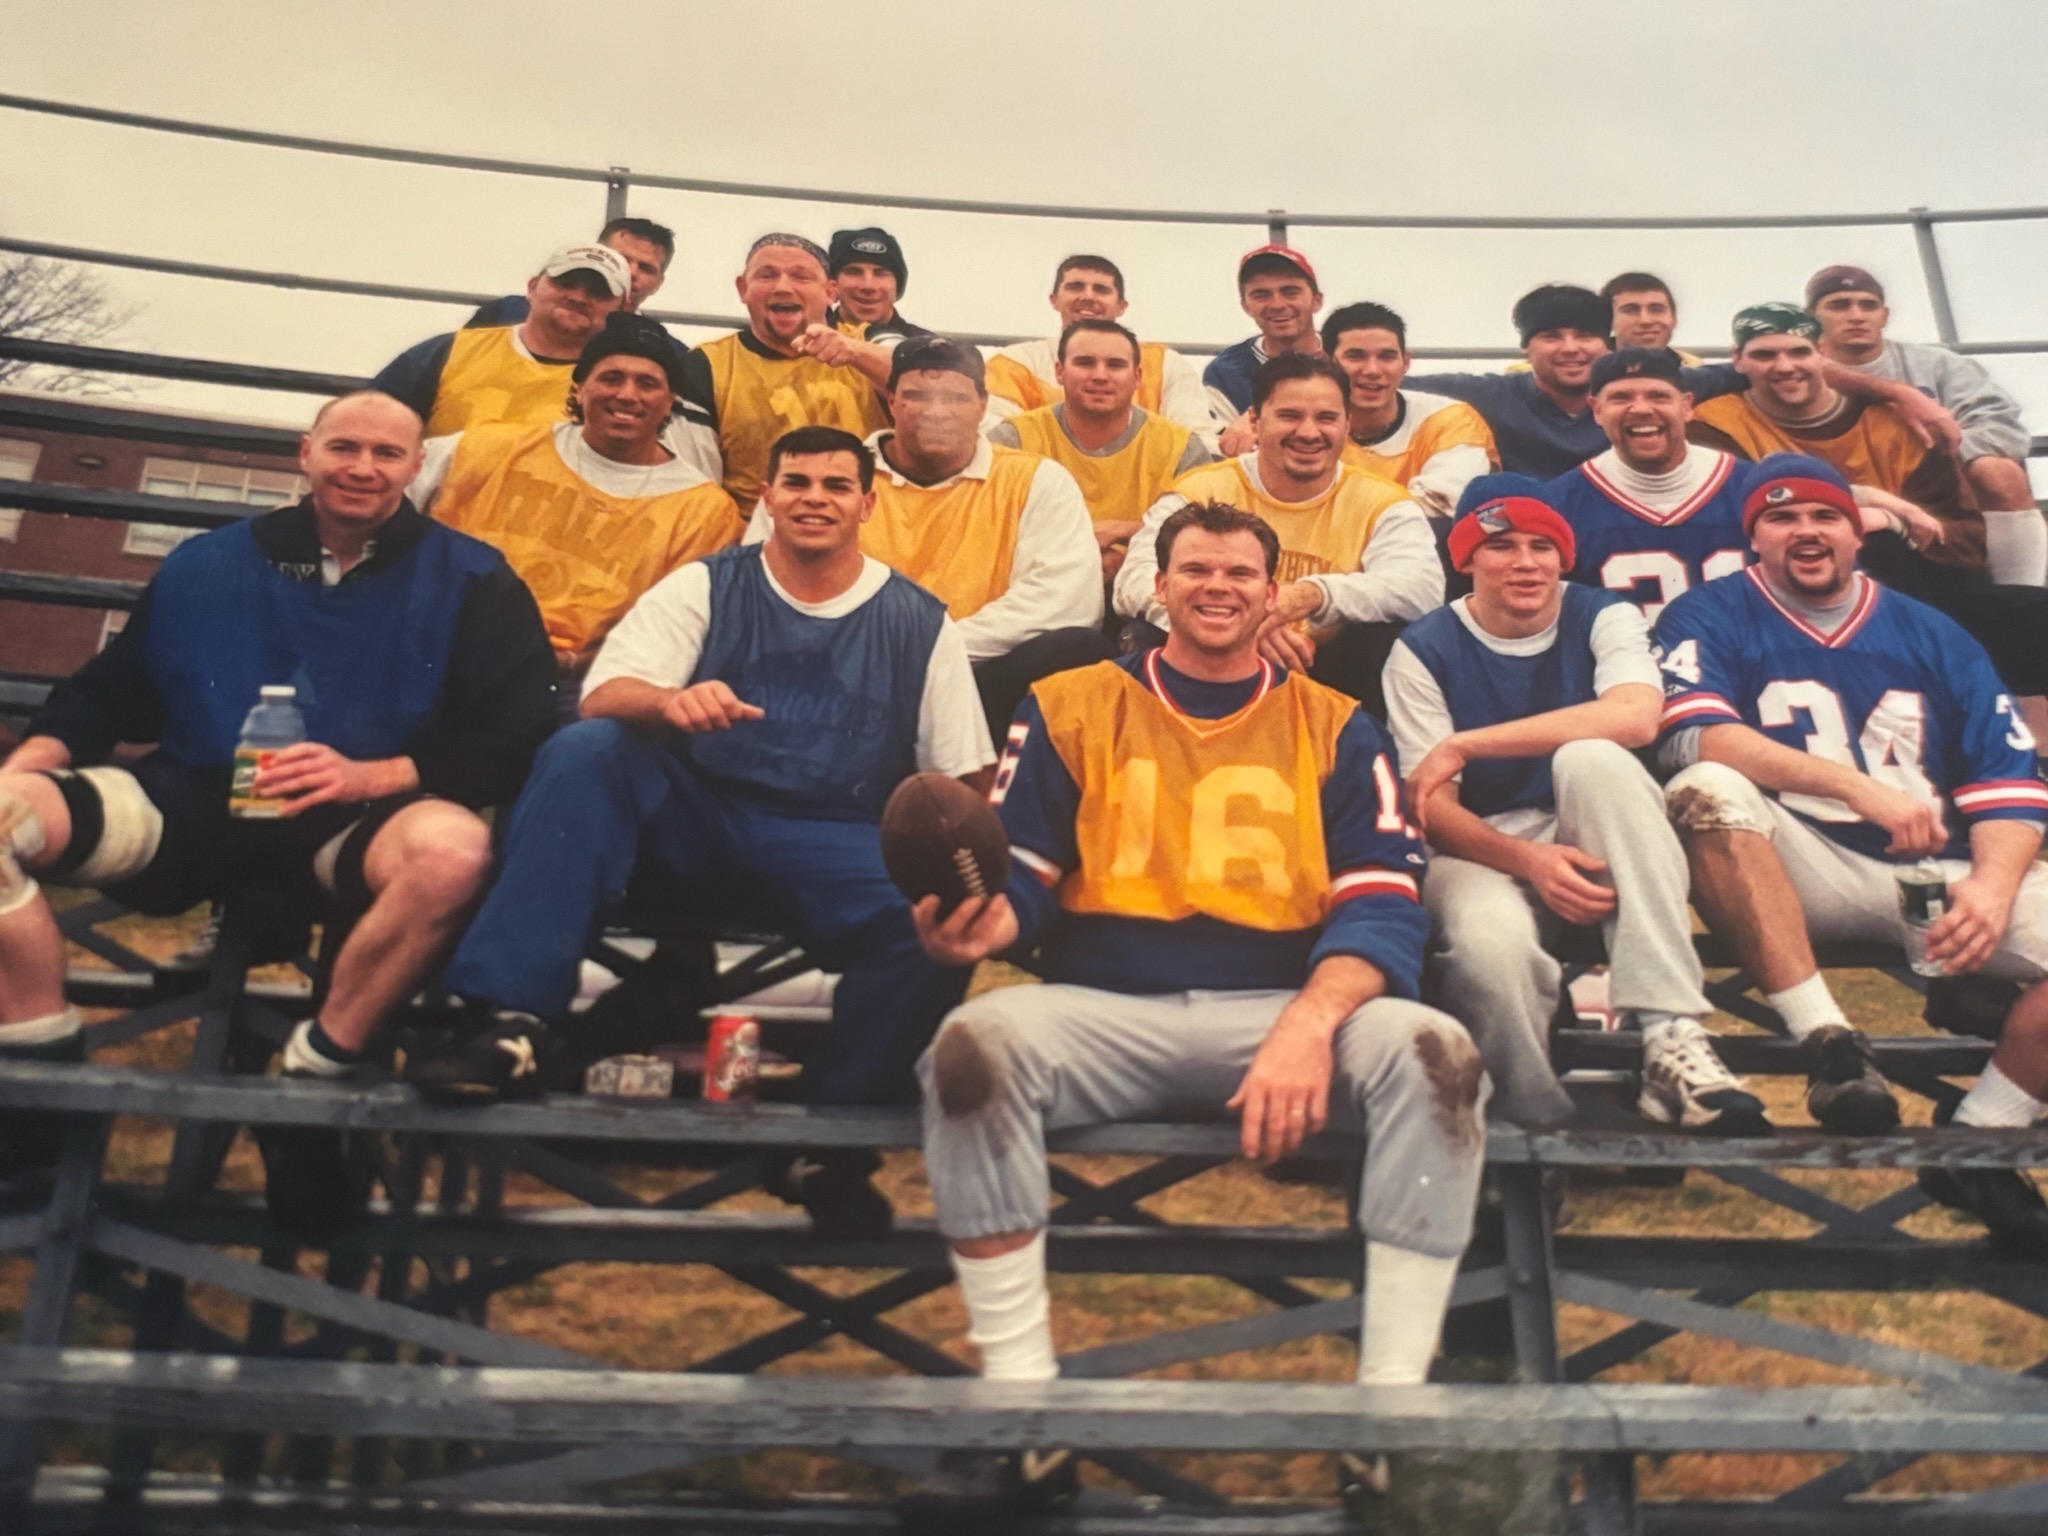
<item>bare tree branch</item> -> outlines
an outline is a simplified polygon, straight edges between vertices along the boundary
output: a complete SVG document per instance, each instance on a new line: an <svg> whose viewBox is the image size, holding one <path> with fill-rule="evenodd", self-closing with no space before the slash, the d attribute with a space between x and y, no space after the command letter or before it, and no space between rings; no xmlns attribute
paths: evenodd
<svg viewBox="0 0 2048 1536"><path fill-rule="evenodd" d="M0 253L0 335L85 345L103 340L134 319L135 309L114 302L100 276L84 266L45 258ZM115 392L117 386L103 374L0 358L0 384L27 384L58 393L94 394Z"/></svg>

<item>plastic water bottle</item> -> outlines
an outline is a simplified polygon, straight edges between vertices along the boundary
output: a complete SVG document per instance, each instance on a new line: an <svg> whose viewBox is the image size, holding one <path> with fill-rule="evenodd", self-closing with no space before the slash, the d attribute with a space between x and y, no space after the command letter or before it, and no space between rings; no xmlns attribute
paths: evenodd
<svg viewBox="0 0 2048 1536"><path fill-rule="evenodd" d="M1927 932L1944 915L1948 907L1948 888L1946 875L1941 866L1929 860L1916 865L1900 868L1896 875L1904 934L1904 947L1911 970L1921 976L1936 977L1946 974L1943 965L1926 957Z"/></svg>
<svg viewBox="0 0 2048 1536"><path fill-rule="evenodd" d="M254 788L257 774L277 752L306 740L306 726L296 703L296 688L288 685L264 685L260 690L260 700L245 718L235 751L229 801L230 815L247 819L277 819L283 814L284 800L259 796Z"/></svg>

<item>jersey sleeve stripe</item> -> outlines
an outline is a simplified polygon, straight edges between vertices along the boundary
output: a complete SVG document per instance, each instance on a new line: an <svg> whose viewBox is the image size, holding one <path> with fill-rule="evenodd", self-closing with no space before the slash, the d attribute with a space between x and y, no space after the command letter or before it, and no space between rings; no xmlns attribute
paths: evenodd
<svg viewBox="0 0 2048 1536"><path fill-rule="evenodd" d="M2048 813L2048 784L2027 780L1983 781L1956 789L1952 797L1959 810L1967 815L1995 810L2026 809Z"/></svg>
<svg viewBox="0 0 2048 1536"><path fill-rule="evenodd" d="M1057 864L1041 855L1013 844L1010 849L1013 860L1030 870L1048 887L1057 885L1062 878L1063 873Z"/></svg>
<svg viewBox="0 0 2048 1536"><path fill-rule="evenodd" d="M1666 701L1659 724L1666 729L1701 717L1712 716L1740 721L1741 715L1732 704L1717 695L1705 693L1691 693L1678 696Z"/></svg>
<svg viewBox="0 0 2048 1536"><path fill-rule="evenodd" d="M1399 871L1367 868L1341 872L1331 883L1331 904L1358 897L1377 895L1395 895L1419 902L1419 887L1414 875Z"/></svg>

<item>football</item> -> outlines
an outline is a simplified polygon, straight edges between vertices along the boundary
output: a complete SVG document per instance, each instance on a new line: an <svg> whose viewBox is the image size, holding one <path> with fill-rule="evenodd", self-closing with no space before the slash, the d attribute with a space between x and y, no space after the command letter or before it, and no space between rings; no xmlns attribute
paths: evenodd
<svg viewBox="0 0 2048 1536"><path fill-rule="evenodd" d="M1007 885L1010 863L1007 835L997 814L981 795L955 779L939 773L919 773L905 779L894 791L884 809L880 827L881 852L886 869L896 885L911 902L936 893L942 918L964 901L1002 892Z"/></svg>

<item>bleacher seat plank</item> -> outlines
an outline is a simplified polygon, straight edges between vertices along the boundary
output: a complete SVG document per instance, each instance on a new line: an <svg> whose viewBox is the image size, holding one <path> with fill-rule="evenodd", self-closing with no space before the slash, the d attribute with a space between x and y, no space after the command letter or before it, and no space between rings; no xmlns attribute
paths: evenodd
<svg viewBox="0 0 2048 1536"><path fill-rule="evenodd" d="M1868 1387L1739 1388L1650 1385L1364 1387L1321 1383L1104 1381L996 1382L976 1378L725 1376L664 1372L439 1367L134 1354L125 1351L0 1349L0 1414L104 1425L188 1428L201 1408L208 1426L290 1432L452 1436L500 1442L687 1443L710 1446L905 1447L938 1444L975 1451L1055 1444L1084 1450L1337 1451L1384 1443L1424 1450L1534 1450L1572 1453L1957 1451L2048 1454L2048 1393Z"/></svg>
<svg viewBox="0 0 2048 1536"><path fill-rule="evenodd" d="M259 1078L191 1077L136 1069L20 1062L0 1065L0 1106L110 1115L150 1115L195 1122L322 1126L491 1137L538 1137L595 1141L714 1144L735 1147L915 1147L921 1143L917 1117L907 1112L770 1105L724 1106L678 1100L634 1101L568 1095L476 1108L429 1105L404 1085L356 1086ZM1920 1128L1880 1137L1852 1138L1798 1128L1759 1138L1719 1138L1650 1131L1586 1129L1533 1135L1498 1125L1489 1129L1488 1160L1496 1165L1897 1168L1927 1165L2009 1167L2048 1166L2048 1123L2026 1129ZM1229 1123L1127 1123L1054 1132L1047 1139L1053 1152L1236 1157L1239 1131ZM1308 1154L1342 1159L1355 1148L1355 1138L1327 1132L1307 1143Z"/></svg>

